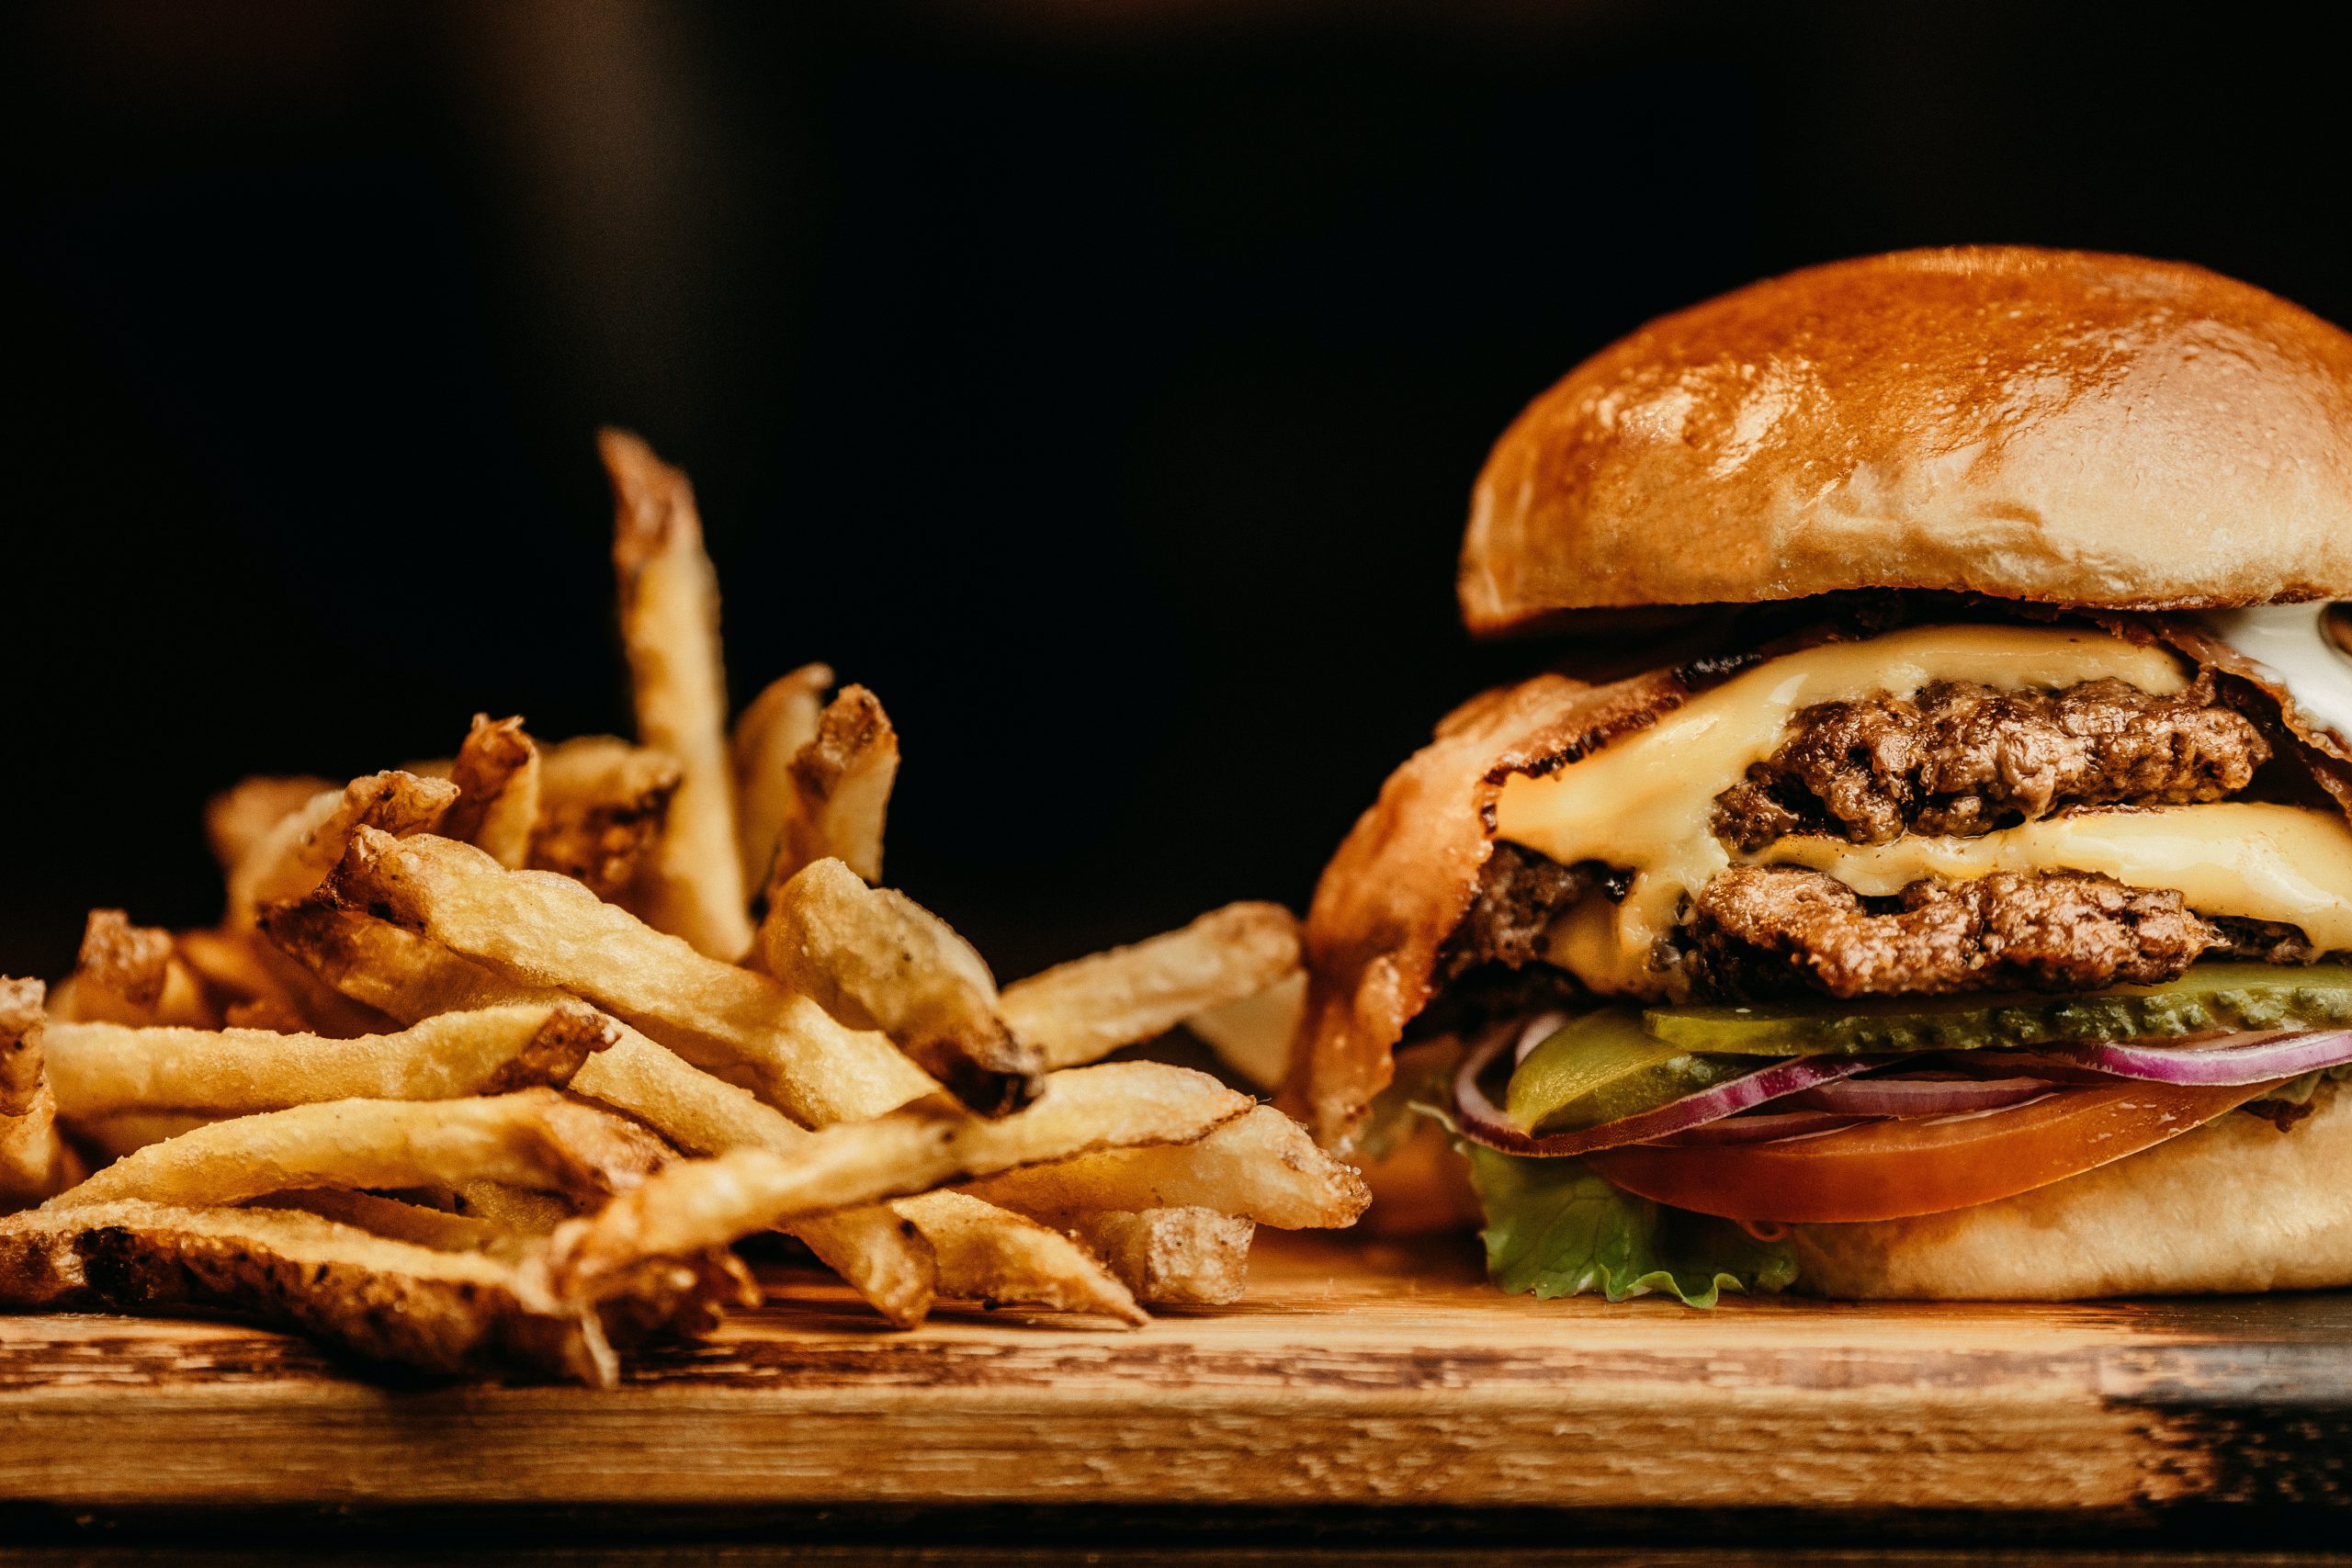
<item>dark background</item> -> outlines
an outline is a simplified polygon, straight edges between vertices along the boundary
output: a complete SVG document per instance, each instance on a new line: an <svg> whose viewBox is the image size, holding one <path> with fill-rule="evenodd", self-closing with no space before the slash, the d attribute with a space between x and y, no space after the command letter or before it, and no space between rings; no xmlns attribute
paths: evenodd
<svg viewBox="0 0 2352 1568"><path fill-rule="evenodd" d="M1468 646L1453 625L1450 571L1469 485L1489 441L1520 405L1583 355L1651 315L1771 270L1907 243L2030 240L2197 259L2352 319L2352 268L2335 233L2351 187L2340 56L2242 6L2166 15L2003 3L1830 6L1051 0L724 6L545 0L491 6L75 0L11 7L0 22L1 682L0 970L61 973L94 902L175 925L209 919L219 891L197 828L202 798L251 770L352 773L451 750L474 710L522 711L543 737L625 727L593 427L627 423L694 473L723 582L736 697L812 657L878 689L905 738L888 874L968 931L1008 976L1244 895L1305 901L1317 865L1385 774L1453 701L1541 655Z"/></svg>

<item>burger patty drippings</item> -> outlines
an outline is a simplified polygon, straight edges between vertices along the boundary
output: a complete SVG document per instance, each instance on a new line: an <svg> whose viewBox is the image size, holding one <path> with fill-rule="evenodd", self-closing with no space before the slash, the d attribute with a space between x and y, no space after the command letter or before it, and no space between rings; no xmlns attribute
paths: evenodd
<svg viewBox="0 0 2352 1568"><path fill-rule="evenodd" d="M2012 989L2074 991L2171 980L2211 950L2229 945L2219 927L2188 909L2177 891L2137 889L2099 874L2070 872L1996 873L1973 880L1917 882L1894 899L1867 901L1829 874L1792 867L1736 867L1714 877L1697 897L1688 935L1690 973L1696 991L1724 1000L1822 992L1837 998Z"/></svg>
<svg viewBox="0 0 2352 1568"><path fill-rule="evenodd" d="M1795 714L1778 750L1715 799L1712 826L1718 839L1750 852L1794 831L1826 831L1859 843L1888 842L1905 833L1976 835L2077 805L2179 805L2220 800L2245 788L2272 750L2246 716L2222 704L2209 673L2177 694L2159 697L2108 678L2052 694L2009 694L1974 683L1933 682L1906 702L1888 696L1817 705Z"/></svg>

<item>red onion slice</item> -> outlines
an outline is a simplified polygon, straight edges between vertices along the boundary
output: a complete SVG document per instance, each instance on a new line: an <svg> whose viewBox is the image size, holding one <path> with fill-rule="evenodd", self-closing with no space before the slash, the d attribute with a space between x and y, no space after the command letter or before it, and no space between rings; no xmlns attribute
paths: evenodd
<svg viewBox="0 0 2352 1568"><path fill-rule="evenodd" d="M1753 1112L1704 1123L1651 1141L1655 1145L1664 1146L1717 1145L1775 1141L1838 1131L1882 1119L1877 1116L1845 1114L1830 1111L1815 1109L1780 1112Z"/></svg>
<svg viewBox="0 0 2352 1568"><path fill-rule="evenodd" d="M1538 1015L1520 1031L1513 1053L1514 1065L1522 1063L1536 1047L1572 1021L1571 1015L1563 1010L1554 1010Z"/></svg>
<svg viewBox="0 0 2352 1568"><path fill-rule="evenodd" d="M1478 1087L1477 1077L1515 1038L1511 1030L1495 1031L1466 1055L1453 1080L1457 1120L1463 1137L1501 1152L1530 1156L1574 1156L1656 1139L1721 1120L1742 1111L1883 1065L1883 1058L1818 1057L1790 1058L1640 1113L1590 1128L1536 1136L1518 1127Z"/></svg>
<svg viewBox="0 0 2352 1568"><path fill-rule="evenodd" d="M1862 1116L1930 1116L1996 1109L2021 1102L2048 1092L2052 1086L2047 1079L2024 1077L1978 1079L1958 1077L1902 1076L1859 1078L1822 1085L1793 1097L1792 1103L1824 1111Z"/></svg>
<svg viewBox="0 0 2352 1568"><path fill-rule="evenodd" d="M2291 1078L2306 1073L2352 1062L2352 1031L2244 1032L2190 1044L2167 1045L2145 1042L2110 1042L2041 1048L2116 1077L2185 1086L2233 1086Z"/></svg>

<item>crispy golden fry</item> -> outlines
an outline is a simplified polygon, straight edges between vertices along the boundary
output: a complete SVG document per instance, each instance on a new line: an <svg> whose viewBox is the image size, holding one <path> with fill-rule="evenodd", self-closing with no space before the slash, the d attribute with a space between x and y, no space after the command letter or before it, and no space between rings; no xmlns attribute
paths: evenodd
<svg viewBox="0 0 2352 1568"><path fill-rule="evenodd" d="M518 716L493 722L484 714L477 714L452 766L450 780L459 792L436 829L446 836L475 844L510 869L526 864L539 813L540 763L538 751Z"/></svg>
<svg viewBox="0 0 2352 1568"><path fill-rule="evenodd" d="M993 1306L1027 1305L1114 1318L1135 1326L1149 1321L1127 1287L1100 1259L1059 1232L951 1190L900 1200L892 1206L916 1226L935 1254L939 1294Z"/></svg>
<svg viewBox="0 0 2352 1568"><path fill-rule="evenodd" d="M131 1312L220 1310L303 1331L358 1355L446 1375L557 1377L609 1388L618 1376L605 1322L630 1330L659 1323L690 1329L704 1324L741 1277L721 1263L702 1258L650 1266L615 1290L602 1314L556 1295L536 1252L515 1262L478 1252L441 1250L383 1237L311 1213L286 1210L182 1208L143 1201L119 1201L62 1211L38 1211L0 1219L0 1305L20 1308Z"/></svg>
<svg viewBox="0 0 2352 1568"><path fill-rule="evenodd" d="M759 931L758 944L770 975L819 1001L834 1018L854 1029L878 1029L967 1105L990 1115L1015 1110L1034 1096L1042 1072L1042 1052L1015 1039L995 1013L995 985L979 955L944 921L896 890L869 887L841 861L830 857L810 863L779 889Z"/></svg>
<svg viewBox="0 0 2352 1568"><path fill-rule="evenodd" d="M73 1018L139 1025L164 1023L200 1028L215 1026L220 1021L193 970L181 959L173 935L160 928L133 927L120 909L90 910L73 979ZM68 1015L53 1007L53 1015L62 1019Z"/></svg>
<svg viewBox="0 0 2352 1568"><path fill-rule="evenodd" d="M1105 1261L1114 1274L1141 1301L1156 1303L1217 1305L1236 1302L1246 1292L1248 1255L1256 1224L1251 1220L1197 1206L1148 1210L1140 1213L1091 1212L1063 1216L1057 1221Z"/></svg>
<svg viewBox="0 0 2352 1568"><path fill-rule="evenodd" d="M1155 1037L1189 1018L1255 995L1299 967L1297 919L1278 905L1243 902L1209 912L1177 931L1068 963L1003 988L997 1010L1017 1036L1043 1047L1049 1067L1062 1067L1099 1059L1115 1049Z"/></svg>
<svg viewBox="0 0 2352 1568"><path fill-rule="evenodd" d="M0 977L0 1115L16 1116L28 1112L43 1080L46 986L39 979Z"/></svg>
<svg viewBox="0 0 2352 1568"><path fill-rule="evenodd" d="M618 900L629 892L658 845L682 776L678 763L666 754L609 737L587 737L557 744L541 751L538 819L532 833L526 865L576 878L605 900Z"/></svg>
<svg viewBox="0 0 2352 1568"><path fill-rule="evenodd" d="M1260 1088L1270 1091L1278 1088L1286 1073L1289 1052L1305 1013L1307 976L1299 969L1254 995L1185 1019L1185 1027L1206 1042L1226 1065Z"/></svg>
<svg viewBox="0 0 2352 1568"><path fill-rule="evenodd" d="M219 1118L195 1112L135 1111L65 1122L65 1131L74 1142L108 1162L205 1125Z"/></svg>
<svg viewBox="0 0 2352 1568"><path fill-rule="evenodd" d="M545 1236L579 1212L573 1205L553 1193L487 1179L458 1184L453 1194L462 1213L514 1234Z"/></svg>
<svg viewBox="0 0 2352 1568"><path fill-rule="evenodd" d="M828 665L810 662L773 682L745 709L736 722L730 742L735 784L736 828L741 873L746 889L762 887L775 861L786 820L794 808L797 792L790 772L793 758L817 735L826 691L833 685L834 674Z"/></svg>
<svg viewBox="0 0 2352 1568"><path fill-rule="evenodd" d="M566 879L532 872L507 872L474 848L430 836L401 840L362 829L334 879L333 896L400 923L511 977L573 991L593 999L703 1067L749 1071L764 1098L806 1122L876 1115L933 1091L937 1086L880 1034L846 1030L815 1003L764 976L712 960Z"/></svg>
<svg viewBox="0 0 2352 1568"><path fill-rule="evenodd" d="M232 931L249 929L261 904L300 897L318 886L339 860L355 829L364 827L401 835L433 829L458 795L456 785L393 770L353 780L340 791L324 792L277 824L228 873L228 912L224 924Z"/></svg>
<svg viewBox="0 0 2352 1568"><path fill-rule="evenodd" d="M254 775L210 798L204 810L204 830L214 860L225 875L239 863L282 821L309 804L317 795L338 788L333 780L312 775L283 776Z"/></svg>
<svg viewBox="0 0 2352 1568"><path fill-rule="evenodd" d="M1247 1111L1251 1102L1204 1075L1160 1064L1135 1062L1077 1070L1050 1077L1039 1099L1023 1111L995 1121L973 1118L931 1100L874 1120L829 1127L809 1135L788 1156L756 1148L675 1165L556 1235L553 1258L567 1276L589 1282L645 1258L694 1251L811 1214L849 1208L1009 1168L1102 1148L1196 1138Z"/></svg>
<svg viewBox="0 0 2352 1568"><path fill-rule="evenodd" d="M860 684L844 687L821 712L816 736L797 753L789 767L794 801L782 824L778 847L767 878L770 896L807 863L827 856L838 857L867 883L879 882L888 806L899 766L899 748L896 732L875 694Z"/></svg>
<svg viewBox="0 0 2352 1568"><path fill-rule="evenodd" d="M639 739L676 758L683 775L650 873L647 909L651 924L683 937L708 956L732 963L749 948L752 937L734 821L733 787L726 729L728 707L719 643L718 587L690 485L683 473L661 461L641 438L610 428L599 433L599 446L616 496L614 561L618 586L622 637L629 665Z"/></svg>
<svg viewBox="0 0 2352 1568"><path fill-rule="evenodd" d="M269 936L344 992L398 1019L421 1019L447 1010L555 999L566 993L511 981L417 934L315 897L299 904L274 907L263 915ZM635 1115L688 1151L711 1155L747 1145L787 1151L807 1134L802 1128L748 1091L699 1070L625 1024L615 1024L620 1037L573 1077L571 1089ZM791 1227L794 1233L889 1320L905 1326L922 1321L933 1295L934 1263L924 1239L888 1208L878 1207L823 1216Z"/></svg>
<svg viewBox="0 0 2352 1568"><path fill-rule="evenodd" d="M478 1252L516 1259L530 1251L530 1235L470 1214L454 1213L368 1192L331 1189L311 1189L272 1194L254 1201L254 1208L300 1210L390 1239L446 1252Z"/></svg>
<svg viewBox="0 0 2352 1568"><path fill-rule="evenodd" d="M55 1102L47 1080L45 1055L45 987L40 980L0 977L0 1209L45 1198L81 1179L81 1160L61 1137L56 1123Z"/></svg>
<svg viewBox="0 0 2352 1568"><path fill-rule="evenodd" d="M591 1055L616 1040L618 1028L592 1007L568 1002L442 1013L398 1033L342 1039L252 1030L209 1031L92 1022L51 1024L48 1037L49 1074L61 1112L70 1121L141 1110L176 1110L233 1115L333 1100L437 1100L503 1093L534 1085L567 1084Z"/></svg>
<svg viewBox="0 0 2352 1568"><path fill-rule="evenodd" d="M56 1209L76 1208L124 1199L190 1205L237 1203L274 1191L313 1187L375 1189L458 1185L481 1179L592 1197L633 1185L663 1162L658 1140L635 1124L542 1088L496 1097L434 1101L340 1100L217 1122L130 1155L50 1201Z"/></svg>
<svg viewBox="0 0 2352 1568"><path fill-rule="evenodd" d="M1283 1229L1342 1227L1352 1224L1369 1203L1369 1192L1357 1170L1320 1150L1301 1125L1271 1106L1259 1106L1199 1140L1180 1147L1120 1148L1014 1170L969 1185L974 1194L1026 1214L1048 1214L1093 1210L1137 1211L1165 1207L1207 1207Z"/></svg>

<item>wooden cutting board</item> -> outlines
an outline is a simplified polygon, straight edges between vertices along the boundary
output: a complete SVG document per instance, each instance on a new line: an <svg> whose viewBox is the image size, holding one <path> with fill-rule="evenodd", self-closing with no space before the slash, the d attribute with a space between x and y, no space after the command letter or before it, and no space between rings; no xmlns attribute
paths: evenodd
<svg viewBox="0 0 2352 1568"><path fill-rule="evenodd" d="M639 1354L621 1389L390 1386L349 1373L301 1341L238 1325L80 1316L0 1317L0 1501L105 1506L231 1503L476 1504L1368 1504L2112 1510L2170 1503L2343 1503L2352 1436L2352 1295L2314 1295L2171 1303L1863 1306L1732 1299L1711 1314L1664 1303L1536 1303L1493 1293L1458 1247L1420 1252L1277 1236L1262 1247L1245 1305L1169 1314L1141 1332L1102 1332L1048 1319L951 1312L910 1335L886 1331L835 1284L793 1271L774 1278L777 1299L705 1342Z"/></svg>

